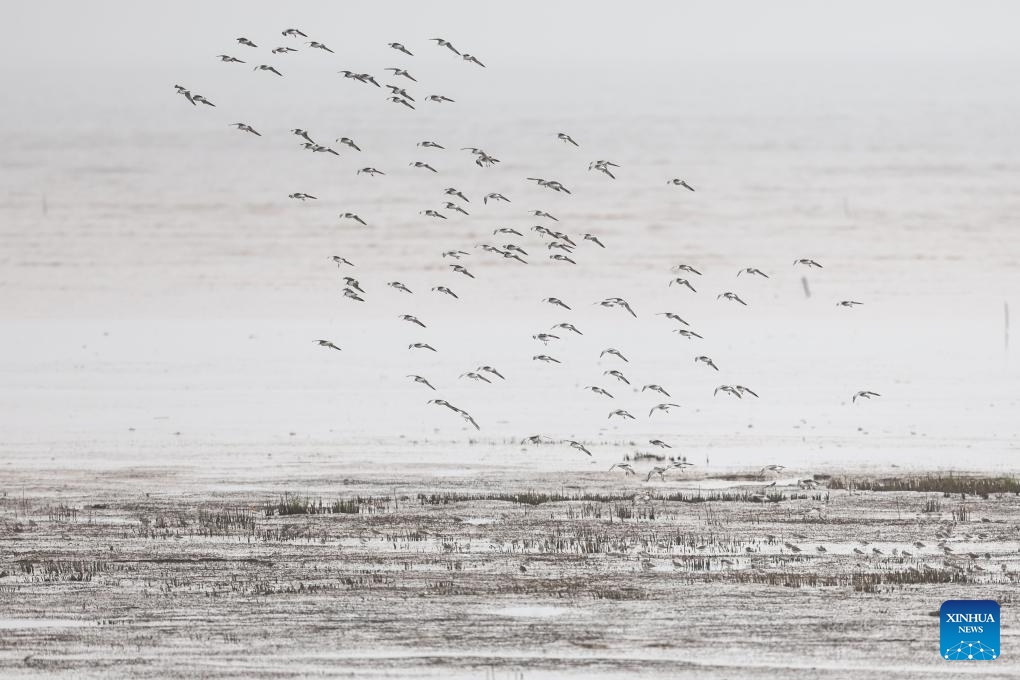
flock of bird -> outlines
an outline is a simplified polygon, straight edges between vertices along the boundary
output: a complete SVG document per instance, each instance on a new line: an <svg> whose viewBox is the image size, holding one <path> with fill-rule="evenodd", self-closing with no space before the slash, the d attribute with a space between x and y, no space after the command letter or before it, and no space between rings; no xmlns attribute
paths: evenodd
<svg viewBox="0 0 1020 680"><path fill-rule="evenodd" d="M587 248L607 248L602 238L593 233L569 234L558 229L559 218L544 210L532 209L528 216L543 222L530 228L541 240L548 260L576 266ZM373 74L342 70L336 73L361 85L390 91L382 100L412 110L425 103L444 104L456 102L445 95L407 92L422 85L407 67L391 67L384 69L397 84L380 83ZM492 232L505 244L477 244L479 250L517 265L527 265L533 255L521 245L526 233L511 227L501 227ZM441 198L441 208L424 208L420 215L444 221L455 215L468 215L473 201L457 187L446 187ZM329 257L342 273L342 296L353 303L366 303L367 295L359 280L349 273L357 270L354 262L339 254ZM327 44L313 40L297 28L282 31L283 38L300 47L282 46L268 50L277 57L305 48L335 55ZM668 285L696 295L701 271L687 263L674 266ZM469 261L471 251L454 248L440 253L450 272L463 278L466 286L477 277L461 261ZM585 334L571 322L562 322L531 337L544 347L563 342L566 334ZM300 147L314 153L341 155L334 147L318 142L310 131L297 127L290 129ZM642 385L640 393L653 393L667 399L650 407L648 419L680 406L663 386L652 383ZM483 365L459 375L463 379L487 383L509 379L494 366ZM703 339L679 313L657 312L673 325L672 332L690 341ZM432 37L435 47L472 66L486 68L486 64L474 55L460 51L448 40ZM482 428L469 411L437 396L425 402L452 413L477 430ZM225 54L216 55L224 63L253 65L253 70L284 78L286 69ZM676 456L646 472L645 481L674 470L682 472L692 465L684 456ZM740 384L720 384L712 393L737 399L760 398L755 390ZM636 318L638 313L628 299L610 297L591 303ZM593 454L582 441L556 440L535 434L524 439L522 444L563 443L588 456ZM478 167L489 168L501 163L500 159L478 147L463 147ZM588 162L588 170L615 180L621 166L610 160L601 159ZM571 195L571 190L561 181L539 177L522 178L553 193ZM174 88L191 106L217 106L206 97L178 84ZM565 131L550 134L551 141L579 150L583 146ZM332 142L350 153L361 153L361 146L353 139L343 135ZM261 54L266 48L245 37L235 39L246 54ZM756 266L739 269L737 277L769 279L770 275ZM623 352L610 346L601 352L599 359L609 357L623 365L630 363ZM741 306L749 305L736 291L722 291L716 299ZM611 369L602 373L616 384L633 385L623 370ZM693 194L697 190L682 177L667 179L667 186ZM337 218L367 228L372 222L353 212L342 212ZM439 391L425 375L409 374L408 380L432 392ZM614 394L605 385L588 385L583 389L615 402ZM699 353L692 361L710 371L720 371L712 357ZM433 140L422 140L417 147L430 153L446 151L447 147ZM636 416L623 407L609 410L608 419L636 420ZM810 257L794 260L793 267L822 270L824 266ZM396 279L385 284L400 295L416 295L408 285ZM482 204L512 202L504 193L492 192L481 197ZM410 160L408 166L433 174L439 172L430 161ZM549 364L562 363L545 349L533 355L533 361ZM416 55L400 42L387 43L402 60ZM573 307L558 297L546 297L540 302L570 312ZM408 351L435 353L439 351L427 342L410 342ZM259 137L264 134L248 123L238 121L231 126L244 133ZM454 289L446 285L434 285L430 292L460 300ZM386 172L367 165L356 170L356 174L369 177L386 176ZM414 314L400 314L399 319L421 329L428 325ZM287 197L302 202L319 200L314 194L294 190ZM867 388L852 395L852 403L881 396ZM629 462L611 466L629 476L639 474ZM318 339L317 344L332 351L343 351L333 340ZM836 306L850 309L862 304L854 299L837 301ZM768 465L759 474L779 473L784 466ZM648 444L665 450L673 446L654 438ZM798 483L812 485L811 479Z"/></svg>

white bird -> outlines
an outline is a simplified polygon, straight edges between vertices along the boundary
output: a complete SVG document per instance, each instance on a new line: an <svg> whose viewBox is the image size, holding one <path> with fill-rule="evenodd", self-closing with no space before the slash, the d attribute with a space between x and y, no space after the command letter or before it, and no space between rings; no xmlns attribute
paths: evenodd
<svg viewBox="0 0 1020 680"><path fill-rule="evenodd" d="M663 388L659 385L655 384L647 384L642 387L641 391L651 390L662 394L668 398L672 396Z"/></svg>
<svg viewBox="0 0 1020 680"><path fill-rule="evenodd" d="M407 377L411 378L416 382L425 385L434 391L437 390L428 380L421 376L417 375L408 375Z"/></svg>
<svg viewBox="0 0 1020 680"><path fill-rule="evenodd" d="M437 353L437 350L427 343L416 342L409 345L408 349L426 349Z"/></svg>
<svg viewBox="0 0 1020 680"><path fill-rule="evenodd" d="M624 361L629 363L628 359L618 350L614 348L607 348L600 353L600 358L608 354L615 356Z"/></svg>
<svg viewBox="0 0 1020 680"><path fill-rule="evenodd" d="M719 370L717 366L714 363L712 359L707 356L698 356L693 360L697 363L702 363L712 368L717 371Z"/></svg>
<svg viewBox="0 0 1020 680"><path fill-rule="evenodd" d="M686 326L691 325L678 315L672 312L664 312L662 313L657 313L657 315L663 315L668 319L676 321Z"/></svg>
<svg viewBox="0 0 1020 680"><path fill-rule="evenodd" d="M545 298L542 301L558 306L568 310L572 309L561 300L557 298L553 297Z"/></svg>
<svg viewBox="0 0 1020 680"><path fill-rule="evenodd" d="M573 440L569 440L569 445L577 450L581 451L589 456L592 456L591 452L581 443Z"/></svg>
<svg viewBox="0 0 1020 680"><path fill-rule="evenodd" d="M655 411L662 411L668 413L671 407L679 407L679 404L671 403L660 403L650 409L649 413L649 417L651 417Z"/></svg>
<svg viewBox="0 0 1020 680"><path fill-rule="evenodd" d="M332 342L328 340L320 340L314 341L319 345L325 347L330 348L341 351L341 348L337 346Z"/></svg>
<svg viewBox="0 0 1020 680"><path fill-rule="evenodd" d="M870 399L874 397L878 397L882 396L879 393L868 390L863 390L855 393L852 398L852 402L856 402L857 398L866 399Z"/></svg>
<svg viewBox="0 0 1020 680"><path fill-rule="evenodd" d="M348 212L340 214L340 219L347 219L355 221L367 227L367 223L355 213Z"/></svg>
<svg viewBox="0 0 1020 680"><path fill-rule="evenodd" d="M249 125L244 123L235 123L231 125L242 131L248 132L261 137L262 135Z"/></svg>
<svg viewBox="0 0 1020 680"><path fill-rule="evenodd" d="M822 265L812 259L806 258L802 258L794 261L794 266L799 264L804 265L810 267L818 268L822 268Z"/></svg>
<svg viewBox="0 0 1020 680"><path fill-rule="evenodd" d="M674 284L680 286L684 286L688 288L693 292L697 292L693 286L688 279L678 277L670 280L669 285L671 288Z"/></svg>
<svg viewBox="0 0 1020 680"><path fill-rule="evenodd" d="M603 371L603 375L610 375L614 377L620 381L626 384L630 385L630 383L624 375L623 373L615 369L611 370Z"/></svg>
<svg viewBox="0 0 1020 680"><path fill-rule="evenodd" d="M717 300L718 299L724 298L728 300L737 302L744 306L747 306L747 303L742 300L736 293L730 292L724 292L717 296Z"/></svg>
<svg viewBox="0 0 1020 680"><path fill-rule="evenodd" d="M446 47L459 56L462 56L460 52L453 46L451 42L441 38L432 38L429 40L437 42L437 46L442 47Z"/></svg>
<svg viewBox="0 0 1020 680"><path fill-rule="evenodd" d="M742 274L755 275L766 278L770 278L764 272L757 268L749 267L739 270L737 274L738 278Z"/></svg>

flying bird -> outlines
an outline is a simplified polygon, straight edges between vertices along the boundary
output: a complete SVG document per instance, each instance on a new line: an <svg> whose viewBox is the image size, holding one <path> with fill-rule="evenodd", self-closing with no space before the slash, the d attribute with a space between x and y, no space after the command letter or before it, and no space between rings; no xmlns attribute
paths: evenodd
<svg viewBox="0 0 1020 680"><path fill-rule="evenodd" d="M319 345L325 347L330 348L341 351L341 348L336 345L332 342L328 340L320 340L314 341Z"/></svg>
<svg viewBox="0 0 1020 680"><path fill-rule="evenodd" d="M618 370L615 369L611 370L603 371L603 375L610 375L614 377L620 381L626 384L631 385L628 379Z"/></svg>
<svg viewBox="0 0 1020 680"><path fill-rule="evenodd" d="M670 280L669 285L671 288L674 284L680 286L685 286L693 292L697 292L693 286L688 279L678 277Z"/></svg>
<svg viewBox="0 0 1020 680"><path fill-rule="evenodd" d="M660 403L650 409L649 414L650 418L655 411L662 411L668 413L671 408L676 407L680 407L680 404L670 403Z"/></svg>
<svg viewBox="0 0 1020 680"><path fill-rule="evenodd" d="M664 312L662 313L657 313L657 315L662 315L671 320L676 321L686 326L691 325L678 315L672 312Z"/></svg>
<svg viewBox="0 0 1020 680"><path fill-rule="evenodd" d="M351 139L347 137L342 137L334 140L339 143L343 144L360 152L361 150L355 142Z"/></svg>
<svg viewBox="0 0 1020 680"><path fill-rule="evenodd" d="M851 300L844 300L837 303L837 306L848 308L852 308L855 306L863 304L863 303Z"/></svg>
<svg viewBox="0 0 1020 680"><path fill-rule="evenodd" d="M561 307L568 310L571 310L571 308L561 300L557 298L553 297L548 297L550 298L545 298L541 301L557 306Z"/></svg>
<svg viewBox="0 0 1020 680"><path fill-rule="evenodd" d="M457 295L449 288L445 286L437 286L430 289L433 291L439 292L443 294L448 295L456 299L459 299Z"/></svg>
<svg viewBox="0 0 1020 680"><path fill-rule="evenodd" d="M606 356L604 355L609 354L617 357L625 362L629 362L627 358L618 350L614 348L607 348L600 353L600 358Z"/></svg>
<svg viewBox="0 0 1020 680"><path fill-rule="evenodd" d="M244 123L235 123L230 125L235 127L239 130L251 133L257 136L263 136L249 125Z"/></svg>
<svg viewBox="0 0 1020 680"><path fill-rule="evenodd" d="M435 41L439 47L446 47L459 56L462 56L460 52L448 41L444 39L440 38L431 38L430 41Z"/></svg>
<svg viewBox="0 0 1020 680"><path fill-rule="evenodd" d="M588 390L600 395L613 399L613 395L604 389L598 386L588 386L583 389Z"/></svg>
<svg viewBox="0 0 1020 680"><path fill-rule="evenodd" d="M737 274L738 278L742 274L754 275L766 278L770 278L764 272L757 268L749 267L739 270Z"/></svg>
<svg viewBox="0 0 1020 680"><path fill-rule="evenodd" d="M647 384L642 387L641 391L643 392L649 390L657 392L669 398L671 396L664 388L659 385L655 384Z"/></svg>
<svg viewBox="0 0 1020 680"><path fill-rule="evenodd" d="M496 376L502 380L507 380L498 370L491 366L485 365L477 368L476 370L486 372Z"/></svg>
<svg viewBox="0 0 1020 680"><path fill-rule="evenodd" d="M799 265L797 264L808 266L806 267L822 268L822 265L812 259L806 258L802 258L794 261L794 266Z"/></svg>
<svg viewBox="0 0 1020 680"><path fill-rule="evenodd" d="M605 160L598 160L589 164L588 171L597 170L607 175L612 179L616 179L614 174L610 171L609 167L620 167L616 164Z"/></svg>
<svg viewBox="0 0 1020 680"><path fill-rule="evenodd" d="M223 62L232 63L230 62L241 63L246 63L246 62L229 55L222 54L216 56Z"/></svg>
<svg viewBox="0 0 1020 680"><path fill-rule="evenodd" d="M258 46L248 39L244 37L240 37L235 40L240 44L254 48Z"/></svg>
<svg viewBox="0 0 1020 680"><path fill-rule="evenodd" d="M749 394L755 397L755 398L759 398L759 395L749 388L741 385L734 385L733 387L741 394L739 395Z"/></svg>
<svg viewBox="0 0 1020 680"><path fill-rule="evenodd" d="M407 377L418 383L422 384L426 386L435 391L436 389L427 379L421 376L417 375L408 375Z"/></svg>
<svg viewBox="0 0 1020 680"><path fill-rule="evenodd" d="M390 67L383 70L391 71L395 77L401 76L413 81L413 82L417 82L416 78L413 77L407 70L399 68L394 67Z"/></svg>
<svg viewBox="0 0 1020 680"><path fill-rule="evenodd" d="M605 248L604 244L599 240L597 236L586 232L583 236L584 240L590 241L594 243L603 248Z"/></svg>
<svg viewBox="0 0 1020 680"><path fill-rule="evenodd" d="M697 363L702 363L718 371L718 367L714 364L713 360L707 356L698 356L693 360Z"/></svg>
<svg viewBox="0 0 1020 680"><path fill-rule="evenodd" d="M400 43L396 42L391 42L393 43L388 43L388 46L409 56L414 56L405 46Z"/></svg>
<svg viewBox="0 0 1020 680"><path fill-rule="evenodd" d="M299 29L293 28L282 31L282 35L290 37L309 37Z"/></svg>
<svg viewBox="0 0 1020 680"><path fill-rule="evenodd" d="M485 65L472 55L466 53L462 55L462 59L466 61L474 63L482 67L485 67Z"/></svg>
<svg viewBox="0 0 1020 680"><path fill-rule="evenodd" d="M271 72L277 75L282 77L282 74L273 67L274 66L262 64L257 66L252 70L258 71L260 70L265 71Z"/></svg>
<svg viewBox="0 0 1020 680"><path fill-rule="evenodd" d="M617 468L618 468L624 471L626 475L637 475L631 464L627 463L616 463L609 468L610 472Z"/></svg>
<svg viewBox="0 0 1020 680"><path fill-rule="evenodd" d="M563 363L558 360L548 355L541 354L533 356L533 360L541 361L547 363L556 363L558 364Z"/></svg>
<svg viewBox="0 0 1020 680"><path fill-rule="evenodd" d="M399 319L407 321L417 325L423 328L426 328L426 325L413 315L403 314L398 317Z"/></svg>
<svg viewBox="0 0 1020 680"><path fill-rule="evenodd" d="M697 275L702 275L702 273L693 267L689 265L685 264L680 264L670 268L674 271L681 272L679 271L690 273Z"/></svg>
<svg viewBox="0 0 1020 680"><path fill-rule="evenodd" d="M742 300L736 293L730 292L724 292L717 296L717 300L718 299L724 298L728 300L737 302L744 306L747 306L747 303Z"/></svg>
<svg viewBox="0 0 1020 680"><path fill-rule="evenodd" d="M367 223L355 213L347 212L340 214L340 218L352 220L357 222L367 227Z"/></svg>
<svg viewBox="0 0 1020 680"><path fill-rule="evenodd" d="M413 294L411 290L402 283L398 281L387 282L387 285L393 288L409 294Z"/></svg>
<svg viewBox="0 0 1020 680"><path fill-rule="evenodd" d="M635 419L635 417L627 411L623 409L617 409L609 413L608 420L615 416L625 419Z"/></svg>
<svg viewBox="0 0 1020 680"><path fill-rule="evenodd" d="M684 180L678 178L674 178L666 182L667 184L671 184L675 186L681 186L693 192L696 190Z"/></svg>
<svg viewBox="0 0 1020 680"><path fill-rule="evenodd" d="M576 147L580 147L577 143L570 135L566 133L561 132L557 134L557 138L566 143L572 144Z"/></svg>
<svg viewBox="0 0 1020 680"><path fill-rule="evenodd" d="M588 455L588 456L592 456L591 452L581 443L573 440L569 440L569 445L574 448Z"/></svg>
<svg viewBox="0 0 1020 680"><path fill-rule="evenodd" d="M409 345L407 349L426 349L434 352L438 351L430 345L426 343L417 342Z"/></svg>
<svg viewBox="0 0 1020 680"><path fill-rule="evenodd" d="M869 390L863 390L855 393L852 398L852 402L856 402L857 398L866 399L870 399L874 397L880 397L880 394Z"/></svg>
<svg viewBox="0 0 1020 680"><path fill-rule="evenodd" d="M395 96L392 96L386 99L391 102L403 105L410 109L414 110L415 108L410 102L403 98Z"/></svg>

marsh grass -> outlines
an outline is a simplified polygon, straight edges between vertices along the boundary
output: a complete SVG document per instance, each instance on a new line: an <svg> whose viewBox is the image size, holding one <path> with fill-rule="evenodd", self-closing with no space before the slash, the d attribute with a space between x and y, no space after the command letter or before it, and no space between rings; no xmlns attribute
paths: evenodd
<svg viewBox="0 0 1020 680"><path fill-rule="evenodd" d="M1020 495L1020 480L1014 477L984 477L960 475L934 475L907 477L869 478L834 477L829 482L828 488L880 492L937 492L947 496L955 494L971 495L987 498L992 494L1012 493Z"/></svg>

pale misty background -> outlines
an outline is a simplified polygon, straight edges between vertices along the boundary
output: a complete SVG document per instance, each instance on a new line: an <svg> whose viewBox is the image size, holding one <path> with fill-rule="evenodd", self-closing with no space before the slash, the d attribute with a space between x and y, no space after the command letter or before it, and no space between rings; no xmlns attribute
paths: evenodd
<svg viewBox="0 0 1020 680"><path fill-rule="evenodd" d="M672 436L694 460L720 466L758 465L780 459L806 465L1008 467L1018 442L1016 349L1005 347L1003 304L1020 316L1020 197L1017 5L1008 2L702 3L233 3L33 2L6 6L0 68L6 103L0 110L0 429L5 457L60 467L221 457L254 449L352 460L369 445L407 457L400 436L434 440L413 454L420 463L469 460L455 444L474 434L403 376L422 372L476 416L491 443L536 433L609 442ZM534 264L517 270L474 249L500 225L528 229L532 207L554 212L567 233L596 232L609 248L579 247L577 268L547 262L539 239L527 231ZM660 420L606 421L610 407L642 413L659 400L606 383L598 352L609 345L625 351L636 383L666 384L682 409ZM458 102L411 112L384 101L384 92L338 77L341 68L383 75L383 67L404 65L420 79L412 94L447 93ZM366 151L325 158L298 149L292 127L305 127L326 143L347 134ZM440 206L444 186L458 186L472 198L472 217L437 224L417 211ZM332 253L352 258L370 299L362 306L341 299ZM697 297L667 287L670 265L691 262L706 273ZM544 348L529 337L567 319L587 331L570 345ZM293 26L336 51L269 55ZM438 253L451 247L471 250L472 283L448 272ZM712 388L725 381L746 384L763 393L759 402L712 399ZM499 366L512 379L490 387L456 378L483 363ZM679 311L706 339L688 343L652 312ZM807 301L791 262L800 256L823 261ZM629 298L642 316L637 321L589 304L612 294ZM442 35L489 66L476 69L426 41ZM477 169L461 146L481 146L503 160L497 169ZM567 198L522 181L535 175L560 179L575 191ZM617 182L584 171L597 157L621 164ZM192 107L171 88L177 82L210 98L218 107ZM495 445L469 454L470 462L507 462L505 450ZM716 294L732 288L750 301L746 310L715 301ZM579 389L594 382L619 392L613 405ZM857 389L875 389L883 399L852 408L848 399ZM426 289L451 284L465 298L455 306ZM569 316L538 302L550 294L576 304ZM335 219L349 209L371 219L366 231ZM435 357L407 352L406 345L422 339L442 349ZM768 282L733 278L746 265L770 271ZM530 357L542 350L567 360L561 368L537 365ZM709 376L690 358L710 354L724 370ZM409 311L431 323L422 333L394 317ZM586 467L570 452L534 464ZM382 284L397 278L417 293L405 299ZM480 206L488 191L505 192L512 204ZM406 165L421 158L443 173L431 178ZM675 175L693 183L695 195L664 186ZM389 171L383 179L354 176L364 164ZM338 356L311 343L324 336L345 348ZM434 138L450 150L426 153L413 144ZM295 190L320 196L311 206L286 199ZM265 135L257 139L227 126L249 122ZM252 72L257 63L275 64L286 77ZM583 145L568 148L553 136L564 129ZM836 310L836 300L863 300L859 310ZM392 40L409 46L413 59L385 47ZM221 64L219 53L236 55L249 65ZM258 52L235 44L241 34L259 43ZM598 465L619 459L615 451L595 456Z"/></svg>

